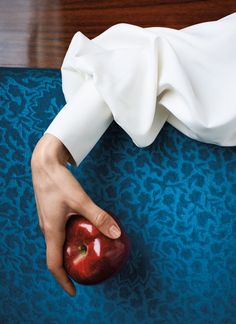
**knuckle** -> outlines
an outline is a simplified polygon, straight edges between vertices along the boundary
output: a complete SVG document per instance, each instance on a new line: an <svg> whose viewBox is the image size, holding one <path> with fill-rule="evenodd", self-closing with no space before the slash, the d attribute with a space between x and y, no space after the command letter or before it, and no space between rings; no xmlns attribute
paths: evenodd
<svg viewBox="0 0 236 324"><path fill-rule="evenodd" d="M49 223L46 222L44 225L44 232L47 234L51 234L53 231L53 226Z"/></svg>
<svg viewBox="0 0 236 324"><path fill-rule="evenodd" d="M87 196L88 195L82 194L81 193L78 197L78 204L80 204L82 206L86 205L87 203L88 205L89 200Z"/></svg>
<svg viewBox="0 0 236 324"><path fill-rule="evenodd" d="M76 199L72 199L71 201L71 205L72 209L77 209L78 207L81 208L86 205L87 205L89 200L87 196L84 194L79 194Z"/></svg>
<svg viewBox="0 0 236 324"><path fill-rule="evenodd" d="M102 211L103 212L98 213L98 216L97 214L94 221L95 225L95 226L100 227L104 226L104 225L108 224L109 220L109 218L106 212Z"/></svg>
<svg viewBox="0 0 236 324"><path fill-rule="evenodd" d="M47 263L47 267L50 272L54 274L58 273L58 271L59 271L64 267L60 266L59 266L54 262L50 260L48 260Z"/></svg>
<svg viewBox="0 0 236 324"><path fill-rule="evenodd" d="M39 224L39 227L42 233L45 233L44 228L45 227L41 224Z"/></svg>
<svg viewBox="0 0 236 324"><path fill-rule="evenodd" d="M52 273L55 273L56 272L56 268L54 264L53 264L49 261L47 262L47 266L48 270Z"/></svg>

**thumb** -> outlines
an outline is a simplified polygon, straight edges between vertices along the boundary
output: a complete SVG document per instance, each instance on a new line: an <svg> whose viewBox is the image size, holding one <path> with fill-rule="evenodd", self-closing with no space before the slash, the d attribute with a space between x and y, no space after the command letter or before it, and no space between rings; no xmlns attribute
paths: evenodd
<svg viewBox="0 0 236 324"><path fill-rule="evenodd" d="M81 205L78 211L78 206L76 209L77 212L86 218L102 232L102 233L110 238L115 239L121 236L121 231L119 225L109 213L98 206L88 197L81 208Z"/></svg>

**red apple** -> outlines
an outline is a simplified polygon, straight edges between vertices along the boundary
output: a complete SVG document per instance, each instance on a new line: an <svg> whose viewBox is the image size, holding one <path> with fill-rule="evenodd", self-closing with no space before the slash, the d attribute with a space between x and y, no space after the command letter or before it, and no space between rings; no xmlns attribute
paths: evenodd
<svg viewBox="0 0 236 324"><path fill-rule="evenodd" d="M112 239L106 236L101 232L88 220L82 216L77 214L72 215L67 222L66 227L66 237L63 249L64 263L64 267L67 273L78 283L86 285L95 285L107 279L119 271L127 260L130 252L131 244L122 226L117 218L110 212L108 213L115 219L121 230L121 236L117 239Z"/></svg>

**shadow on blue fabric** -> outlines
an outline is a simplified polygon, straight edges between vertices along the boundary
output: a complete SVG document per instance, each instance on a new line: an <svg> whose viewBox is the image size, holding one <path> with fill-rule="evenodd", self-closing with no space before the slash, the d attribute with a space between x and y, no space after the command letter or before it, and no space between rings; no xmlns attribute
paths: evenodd
<svg viewBox="0 0 236 324"><path fill-rule="evenodd" d="M0 68L1 128L0 165L1 180L0 224L1 228L0 247L1 259L0 263L1 295L0 313L1 323L80 323L182 323L236 323L236 147L221 147L190 139L166 123L157 138L150 146L143 148L136 147L129 136L114 121L77 169L72 166L67 166L94 201L101 207L115 213L125 227L132 243L132 249L129 260L120 272L105 282L96 286L85 286L76 284L77 296L72 299L64 292L46 267L45 242L39 228L31 176L30 161L32 150L48 125L65 103L61 87L61 70L48 69Z"/></svg>

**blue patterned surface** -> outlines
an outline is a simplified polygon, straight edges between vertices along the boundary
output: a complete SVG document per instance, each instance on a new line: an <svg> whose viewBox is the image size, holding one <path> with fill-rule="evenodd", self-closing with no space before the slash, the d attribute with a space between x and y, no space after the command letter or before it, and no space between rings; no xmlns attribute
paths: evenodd
<svg viewBox="0 0 236 324"><path fill-rule="evenodd" d="M1 193L0 212L1 237L0 242L0 287L1 291L0 312L0 323L102 323L205 323L236 323L236 147L222 147L203 143L190 139L166 123L161 132L152 145L145 148L136 147L126 133L114 122L78 168L68 167L91 197L100 206L117 214L131 239L133 247L128 263L118 275L96 287L77 285L77 297L71 298L62 290L46 267L45 242L38 225L38 221L31 178L30 161L32 150L50 122L65 103L61 88L60 70L40 69L0 68L1 141L0 152Z"/></svg>

